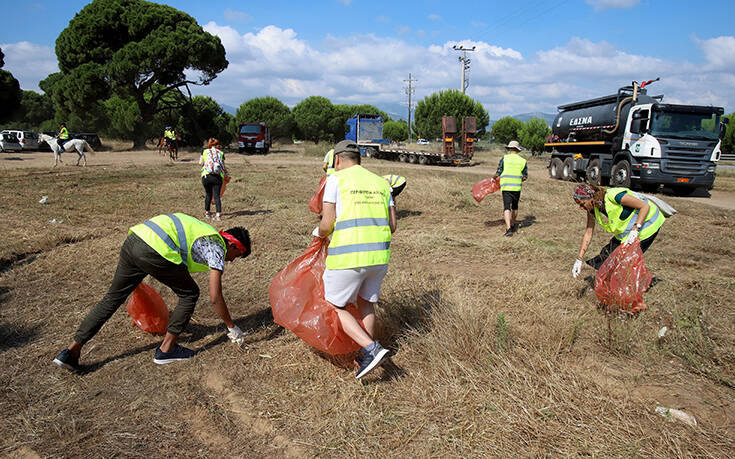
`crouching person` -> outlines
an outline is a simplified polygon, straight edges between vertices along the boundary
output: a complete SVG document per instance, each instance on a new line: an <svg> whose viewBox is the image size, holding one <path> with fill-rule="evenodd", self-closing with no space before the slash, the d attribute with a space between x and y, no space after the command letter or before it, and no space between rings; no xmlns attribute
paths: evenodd
<svg viewBox="0 0 735 459"><path fill-rule="evenodd" d="M176 344L177 338L187 326L198 300L200 289L189 273L209 271L209 288L211 305L229 329L228 337L234 342L242 342L243 333L233 322L222 294L222 277L225 261L232 261L238 257L247 257L252 249L248 231L239 226L220 233L211 226L192 217L181 213L156 216L131 228L121 250L117 268L107 293L88 314L75 334L73 343L54 358L54 363L69 370L78 370L80 350L93 337L146 276L150 275L173 290L180 300L171 315L167 332L162 343L155 351L154 362L159 365L192 358L196 352Z"/></svg>
<svg viewBox="0 0 735 459"><path fill-rule="evenodd" d="M323 201L323 217L314 234L323 237L331 236L326 259L326 268L323 276L326 299L336 310L344 332L362 347L357 357L358 369L356 378L360 378L380 365L389 352L374 339L375 323L375 304L378 300L382 281L388 270L391 236L396 227L396 214L388 181L360 166L360 152L355 142L344 140L335 145L335 172L327 178ZM353 301L357 304L364 328L344 307Z"/></svg>

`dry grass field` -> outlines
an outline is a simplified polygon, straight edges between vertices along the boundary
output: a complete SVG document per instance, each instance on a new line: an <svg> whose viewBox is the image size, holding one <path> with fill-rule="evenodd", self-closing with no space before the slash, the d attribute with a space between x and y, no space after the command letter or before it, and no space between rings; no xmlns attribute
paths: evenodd
<svg viewBox="0 0 735 459"><path fill-rule="evenodd" d="M0 155L0 199L4 214L0 229L0 456L37 457L731 457L735 455L735 211L709 205L708 198L667 198L681 213L668 220L647 256L648 267L660 281L646 294L648 309L637 317L609 318L599 310L588 283L570 274L586 219L570 198L573 184L548 179L544 160L529 159L530 179L524 187L519 216L523 226L513 238L503 238L502 199L492 194L479 205L471 198L471 185L494 172L501 151L479 152L473 167L445 168L366 160L363 165L378 174L397 173L408 177L408 186L397 200L399 218L390 267L378 309L378 339L396 352L391 363L357 382L346 360L321 356L271 320L267 290L274 275L307 247L318 218L306 206L321 176L321 156L328 146L286 145L265 156L227 155L233 178L223 199L224 217L218 228L242 225L252 231L254 254L226 266L224 294L237 325L250 332L242 349L226 340L224 326L208 304L206 274L194 275L203 290L194 317L180 342L199 351L194 360L160 367L151 361L159 339L134 328L123 306L82 351L83 374L74 375L51 364L53 357L69 343L84 316L107 290L127 228L157 214L179 211L199 217L203 214L203 194L194 152L173 164L151 151L105 151L90 155L87 169L67 165L51 170L51 153ZM656 415L657 405L680 409L697 417L696 428ZM735 173L718 177L713 195L733 197ZM598 229L588 254L594 254L610 237ZM171 308L175 295L152 280ZM656 335L663 325L670 329L661 340ZM582 277L594 274L585 266Z"/></svg>

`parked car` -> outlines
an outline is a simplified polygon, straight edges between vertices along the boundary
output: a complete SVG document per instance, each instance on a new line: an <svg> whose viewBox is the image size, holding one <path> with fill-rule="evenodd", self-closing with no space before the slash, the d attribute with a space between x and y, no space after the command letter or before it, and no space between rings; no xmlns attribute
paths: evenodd
<svg viewBox="0 0 735 459"><path fill-rule="evenodd" d="M77 133L73 134L70 134L71 138L76 138L86 140L89 145L94 149L100 148L102 145L101 141L99 137L96 133Z"/></svg>
<svg viewBox="0 0 735 459"><path fill-rule="evenodd" d="M22 147L17 137L13 133L2 131L4 132L0 132L0 151L4 152L9 151L14 151L18 152L22 151Z"/></svg>
<svg viewBox="0 0 735 459"><path fill-rule="evenodd" d="M430 144L429 140L423 138L419 138L417 141L417 144L422 145L428 145Z"/></svg>
<svg viewBox="0 0 735 459"><path fill-rule="evenodd" d="M9 129L7 130L3 130L2 133L10 133L15 135L19 142L23 150L38 150L38 137L36 133L32 131L15 130Z"/></svg>

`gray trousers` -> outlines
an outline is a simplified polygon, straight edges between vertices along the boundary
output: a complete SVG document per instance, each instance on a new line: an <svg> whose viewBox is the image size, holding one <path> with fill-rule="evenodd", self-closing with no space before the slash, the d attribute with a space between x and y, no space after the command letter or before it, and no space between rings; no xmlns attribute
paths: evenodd
<svg viewBox="0 0 735 459"><path fill-rule="evenodd" d="M124 242L121 250L117 268L107 293L94 307L88 314L75 334L75 341L83 345L93 337L148 274L172 289L179 298L178 304L171 314L167 332L178 336L186 327L194 311L200 292L198 286L191 276L184 264L177 265L165 259L135 234L131 233Z"/></svg>

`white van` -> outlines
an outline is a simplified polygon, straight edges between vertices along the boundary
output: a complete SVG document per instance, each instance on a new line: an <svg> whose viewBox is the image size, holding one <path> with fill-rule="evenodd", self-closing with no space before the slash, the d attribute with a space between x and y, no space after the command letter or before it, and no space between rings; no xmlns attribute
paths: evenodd
<svg viewBox="0 0 735 459"><path fill-rule="evenodd" d="M38 150L38 134L32 131L15 130L9 129L11 130L3 130L2 133L10 133L15 135L23 150Z"/></svg>
<svg viewBox="0 0 735 459"><path fill-rule="evenodd" d="M2 131L0 134L0 151L4 152L11 151L15 151L19 152L23 150L16 136L10 132Z"/></svg>

